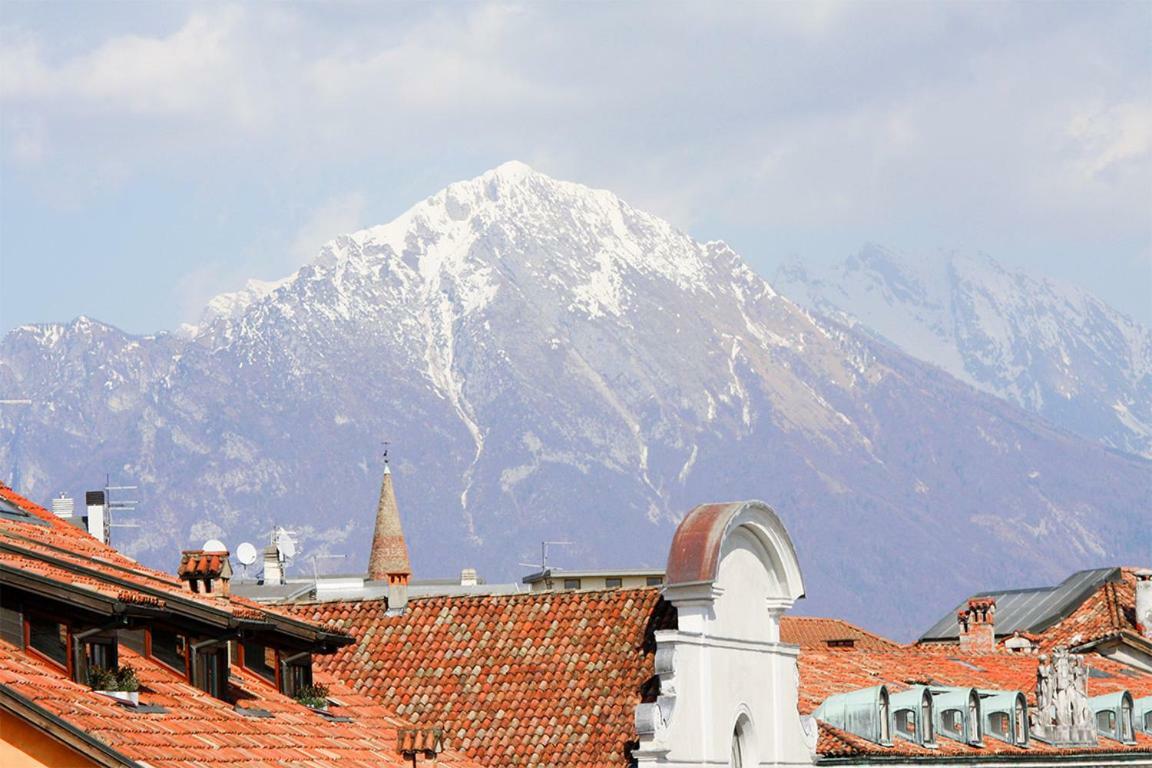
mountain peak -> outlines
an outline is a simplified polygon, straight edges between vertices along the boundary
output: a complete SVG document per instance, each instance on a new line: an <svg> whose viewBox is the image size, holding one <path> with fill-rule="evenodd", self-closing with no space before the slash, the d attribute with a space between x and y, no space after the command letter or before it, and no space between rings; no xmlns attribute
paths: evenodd
<svg viewBox="0 0 1152 768"><path fill-rule="evenodd" d="M484 173L482 177L496 177L512 181L519 181L533 175L542 175L524 162L517 160L509 160Z"/></svg>

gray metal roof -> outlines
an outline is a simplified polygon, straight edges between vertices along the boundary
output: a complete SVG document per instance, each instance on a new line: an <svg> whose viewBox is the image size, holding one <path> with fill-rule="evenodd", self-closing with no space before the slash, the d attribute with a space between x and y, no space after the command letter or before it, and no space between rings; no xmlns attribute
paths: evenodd
<svg viewBox="0 0 1152 768"><path fill-rule="evenodd" d="M1121 569L1116 567L1077 571L1057 586L1028 589L984 592L972 597L992 597L996 599L995 629L997 636L1009 635L1016 631L1029 632L1040 632L1067 616L1105 583L1121 580ZM957 639L960 633L957 612L968 605L966 599L921 636L921 641Z"/></svg>

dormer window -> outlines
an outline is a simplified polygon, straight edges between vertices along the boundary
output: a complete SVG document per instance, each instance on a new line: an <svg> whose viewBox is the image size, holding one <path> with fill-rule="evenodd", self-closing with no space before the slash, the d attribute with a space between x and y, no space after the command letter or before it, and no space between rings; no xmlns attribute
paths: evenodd
<svg viewBox="0 0 1152 768"><path fill-rule="evenodd" d="M1134 727L1133 718L1134 704L1131 695L1126 691L1120 691L1115 693L1092 697L1089 701L1094 712L1098 735L1128 744L1134 743Z"/></svg>
<svg viewBox="0 0 1152 768"><path fill-rule="evenodd" d="M65 669L69 667L68 660L69 642L67 625L52 618L31 613L26 618L26 646L41 656Z"/></svg>
<svg viewBox="0 0 1152 768"><path fill-rule="evenodd" d="M972 745L980 745L983 731L981 718L983 714L979 695L975 688L933 688L934 704L938 711L938 732L948 738Z"/></svg>
<svg viewBox="0 0 1152 768"><path fill-rule="evenodd" d="M919 685L892 695L892 705L895 710L894 725L897 735L914 743L924 746L934 745L933 700L931 692L925 687Z"/></svg>
<svg viewBox="0 0 1152 768"><path fill-rule="evenodd" d="M892 745L892 710L894 706L886 686L882 685L831 696L824 700L813 714L815 718L886 747Z"/></svg>

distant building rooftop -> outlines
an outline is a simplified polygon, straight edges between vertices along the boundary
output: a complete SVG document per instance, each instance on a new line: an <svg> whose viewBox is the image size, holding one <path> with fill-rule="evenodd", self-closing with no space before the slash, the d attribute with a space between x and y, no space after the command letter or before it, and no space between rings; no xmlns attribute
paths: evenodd
<svg viewBox="0 0 1152 768"><path fill-rule="evenodd" d="M1039 633L1067 617L1104 584L1121 581L1124 576L1120 567L1110 567L1076 572L1056 586L1025 589L982 592L972 597L994 598L996 607L995 630L998 636L1010 635L1016 632ZM924 642L956 640L960 634L960 626L957 617L958 611L968 603L967 598L923 634L919 641Z"/></svg>
<svg viewBox="0 0 1152 768"><path fill-rule="evenodd" d="M574 570L564 570L551 568L528 575L522 579L522 583L530 585L532 592L551 591L581 591L605 589L661 586L664 582L664 569Z"/></svg>

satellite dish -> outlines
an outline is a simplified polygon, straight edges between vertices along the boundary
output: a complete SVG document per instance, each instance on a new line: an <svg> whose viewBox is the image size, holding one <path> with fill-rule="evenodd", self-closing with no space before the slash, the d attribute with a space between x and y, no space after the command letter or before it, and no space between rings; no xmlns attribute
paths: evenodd
<svg viewBox="0 0 1152 768"><path fill-rule="evenodd" d="M217 553L225 553L228 551L226 546L220 541L216 539L210 539L203 544L202 549L204 552Z"/></svg>
<svg viewBox="0 0 1152 768"><path fill-rule="evenodd" d="M245 566L251 565L256 561L257 555L257 550L250 542L242 542L237 548L236 556L241 564Z"/></svg>
<svg viewBox="0 0 1152 768"><path fill-rule="evenodd" d="M276 543L277 548L284 559L290 559L294 557L296 553L296 543L292 538L290 533L284 529L280 529L277 534Z"/></svg>

